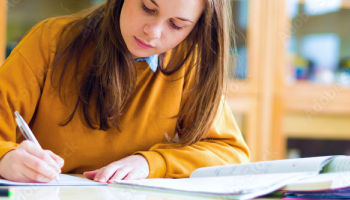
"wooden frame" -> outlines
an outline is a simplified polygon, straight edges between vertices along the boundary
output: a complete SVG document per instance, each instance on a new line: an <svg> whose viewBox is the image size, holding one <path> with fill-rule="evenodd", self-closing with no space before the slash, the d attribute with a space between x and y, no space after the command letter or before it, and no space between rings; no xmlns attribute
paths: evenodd
<svg viewBox="0 0 350 200"><path fill-rule="evenodd" d="M282 98L283 82L281 66L284 66L285 49L285 45L283 40L280 36L281 31L287 30L286 23L287 19L280 16L285 16L285 1L267 0L263 3L259 0L250 0L249 15L249 26L247 38L248 44L248 53L250 58L248 62L248 70L250 77L245 83L240 82L232 83L233 87L240 85L237 90L228 97L228 101L233 111L244 113L246 117L246 126L241 128L245 130L245 138L252 155L251 161L258 161L278 159L284 157L285 140L281 132L282 128L283 103Z"/></svg>
<svg viewBox="0 0 350 200"><path fill-rule="evenodd" d="M5 59L6 47L6 31L7 11L7 0L1 0L0 7L0 66L1 66Z"/></svg>
<svg viewBox="0 0 350 200"><path fill-rule="evenodd" d="M283 88L281 85L282 79L275 78L281 73L280 67L284 65L284 51L285 45L279 35L285 24L286 19L280 16L284 16L285 10L280 8L285 8L285 1L267 0L263 3L259 0L250 0L248 31L247 39L248 45L248 53L250 58L248 62L248 80L243 82L239 81L229 84L230 89L235 88L234 92L229 93L228 100L232 110L235 112L245 113L246 121L245 127L241 127L245 132L245 138L252 155L251 161L273 160L282 157L283 151L280 150L285 147L284 140L281 134L282 125L282 111L281 92L278 92Z"/></svg>
<svg viewBox="0 0 350 200"><path fill-rule="evenodd" d="M263 27L260 34L260 39L262 44L260 49L262 60L260 77L261 83L260 82L261 100L262 106L260 110L260 114L259 118L261 125L262 145L260 149L261 158L267 157L268 160L278 159L284 157L284 152L279 149L286 147L285 146L285 141L281 134L283 103L280 101L281 97L280 92L282 89L282 67L284 66L285 56L285 41L280 36L286 26L286 17L285 13L286 1L266 0L262 6L263 14L261 15ZM268 151L269 157L265 156Z"/></svg>

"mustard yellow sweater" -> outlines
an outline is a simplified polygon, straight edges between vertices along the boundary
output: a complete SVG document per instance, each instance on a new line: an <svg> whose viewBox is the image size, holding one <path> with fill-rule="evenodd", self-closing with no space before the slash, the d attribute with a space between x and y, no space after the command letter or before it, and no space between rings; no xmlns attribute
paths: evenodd
<svg viewBox="0 0 350 200"><path fill-rule="evenodd" d="M164 132L168 133L171 138L175 136L176 119L166 119L177 114L180 108L182 97L181 93L187 88L191 79L181 78L177 81L168 81L184 76L185 66L172 76L165 76L158 70L154 73L145 61L136 63L137 69L137 81L136 90L130 102L121 119L121 133L114 127L107 131L93 130L85 125L80 112L76 112L72 121L66 126L58 126L73 110L77 99L75 95L67 99L67 105L63 104L60 100L57 92L53 90L49 74L54 56L54 51L57 41L56 35L70 19L48 19L35 26L22 40L0 68L0 158L8 151L16 148L24 138L15 123L14 111L18 111L29 125L43 149L49 149L64 159L65 163L62 173L79 173L100 168L120 159L137 153L142 155L147 159L150 169L149 178L181 178L188 177L195 168L210 166L249 162L249 152L227 103L223 103L208 137L195 144L181 148L165 142ZM86 61L87 56L81 58Z"/></svg>

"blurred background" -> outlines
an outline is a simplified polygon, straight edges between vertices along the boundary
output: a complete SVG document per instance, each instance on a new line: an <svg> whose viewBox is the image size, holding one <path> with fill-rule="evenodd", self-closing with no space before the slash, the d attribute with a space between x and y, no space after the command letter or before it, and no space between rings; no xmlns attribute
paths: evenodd
<svg viewBox="0 0 350 200"><path fill-rule="evenodd" d="M230 66L227 95L229 103L243 135L251 150L253 161L340 154L350 154L350 25L350 0L231 0L232 15L236 33L236 50L232 48L232 57L237 57L237 64ZM37 23L49 17L71 14L104 2L103 0L0 0L0 65L2 63L26 32Z"/></svg>

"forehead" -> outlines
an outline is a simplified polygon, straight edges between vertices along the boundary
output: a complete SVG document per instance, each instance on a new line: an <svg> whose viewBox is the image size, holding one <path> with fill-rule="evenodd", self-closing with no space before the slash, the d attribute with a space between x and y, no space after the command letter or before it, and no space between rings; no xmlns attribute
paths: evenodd
<svg viewBox="0 0 350 200"><path fill-rule="evenodd" d="M199 18L204 8L204 0L143 0L145 1L154 2L158 5L158 9L162 12L163 11L168 15L175 15L172 17L183 17L192 18L193 20Z"/></svg>

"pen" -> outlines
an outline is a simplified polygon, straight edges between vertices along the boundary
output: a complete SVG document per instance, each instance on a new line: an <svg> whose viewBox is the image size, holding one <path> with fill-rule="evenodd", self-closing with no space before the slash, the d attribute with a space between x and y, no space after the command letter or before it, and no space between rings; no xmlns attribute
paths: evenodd
<svg viewBox="0 0 350 200"><path fill-rule="evenodd" d="M28 125L22 117L18 112L19 111L15 111L16 119L15 119L18 126L23 135L27 140L31 141L40 148L42 149L41 145L39 143L30 129ZM59 176L57 176L57 180L59 183Z"/></svg>

